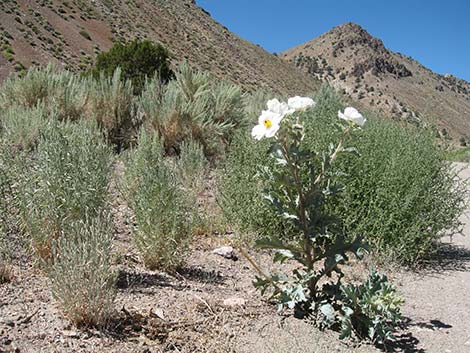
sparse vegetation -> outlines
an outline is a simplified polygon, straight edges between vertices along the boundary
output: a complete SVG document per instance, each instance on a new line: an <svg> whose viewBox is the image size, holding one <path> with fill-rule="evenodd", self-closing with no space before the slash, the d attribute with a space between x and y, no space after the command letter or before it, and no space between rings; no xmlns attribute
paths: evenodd
<svg viewBox="0 0 470 353"><path fill-rule="evenodd" d="M195 255L208 244L231 242L251 246L248 252L266 258L268 252L256 253L252 245L274 250L276 265L286 276L260 275L256 285L297 316L309 316L323 328L331 327L340 331L343 338L354 336L380 344L390 340L400 318L400 298L387 278L374 272L364 284L347 284L340 266L346 265L350 251L361 257L362 238L370 244L372 253L379 258L412 264L428 256L445 230L457 225L457 217L462 208L463 191L446 159L450 157L436 145L435 137L422 128L406 127L371 116L364 129L338 129L338 111L344 107L332 89L325 86L316 95L317 107L302 113L303 130L291 115L286 150L281 153L267 141L254 141L248 131L272 94L265 93L243 94L240 88L193 69L185 64L176 70L175 79L165 83L158 76L147 78L140 95L136 96L132 81L123 79L120 67L110 76L84 77L52 67L28 70L24 78L10 79L0 88L0 283L12 279L11 259L2 252L11 239L27 237L32 253L49 277L53 295L63 314L75 325L104 328L114 317L125 316L119 325L132 325L143 333L155 318L159 325L168 325L159 313L133 314L126 309L116 312L113 304L122 286L145 286L164 294L165 280L188 284L194 276L217 281L220 276L194 265L194 257L187 261L193 249ZM329 148L346 130L348 145L356 147L337 154ZM202 307L217 316L218 307L201 298ZM129 268L117 284L116 268ZM223 232L217 229L221 211L225 215ZM111 180L111 162L117 158L115 178ZM111 210L110 195L117 195L116 202ZM272 203L284 210L280 216L272 207ZM283 262L296 260L294 267L284 266ZM301 222L297 220L301 214L309 216ZM122 164L124 160L124 177L121 181ZM1 146L9 146L7 154ZM236 280L246 272L240 271Z"/></svg>

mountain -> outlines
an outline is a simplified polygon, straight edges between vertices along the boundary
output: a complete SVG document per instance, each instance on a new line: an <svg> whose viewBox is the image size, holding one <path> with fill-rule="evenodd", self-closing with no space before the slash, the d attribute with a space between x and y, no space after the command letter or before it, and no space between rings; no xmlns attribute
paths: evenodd
<svg viewBox="0 0 470 353"><path fill-rule="evenodd" d="M86 68L91 64L98 52L108 50L115 40L150 39L167 47L173 55L175 64L186 60L193 66L240 85L247 90L265 89L284 94L294 94L306 93L318 88L318 80L303 74L293 66L258 46L240 38L211 18L210 14L197 6L194 0L69 0L65 1L49 0L0 0L0 80L4 79L13 71L19 72L32 65L45 64L52 61L74 71Z"/></svg>
<svg viewBox="0 0 470 353"><path fill-rule="evenodd" d="M334 28L317 38L281 53L280 57L292 63L312 77L328 82L349 97L364 109L369 109L396 118L404 118L417 122L427 122L438 128L441 135L450 135L457 139L470 137L470 83L449 74L444 75L436 74L410 57L388 50L380 39L375 38L357 24L347 23Z"/></svg>

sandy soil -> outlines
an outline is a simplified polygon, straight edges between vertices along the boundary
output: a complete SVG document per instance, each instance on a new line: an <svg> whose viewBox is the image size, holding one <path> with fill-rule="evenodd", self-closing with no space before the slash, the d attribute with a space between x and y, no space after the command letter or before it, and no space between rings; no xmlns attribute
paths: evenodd
<svg viewBox="0 0 470 353"><path fill-rule="evenodd" d="M117 286L116 321L106 330L80 330L72 326L63 317L51 296L48 279L33 266L30 258L23 255L14 264L15 281L0 286L0 352L204 352L263 352L369 353L382 351L372 346L340 341L336 332L321 332L307 322L295 319L288 313L281 315L255 291L251 283L254 273L243 258L228 259L212 253L213 248L230 242L230 234L198 238L185 267L175 274L146 271L142 266L130 242L131 217L122 200L117 199L114 209L117 222L115 249L115 267L119 274ZM463 233L468 236L455 236L428 270L419 273L403 272L394 274L394 279L406 301L404 308L405 322L396 345L386 350L398 352L416 352L457 353L470 352L470 218L470 210L461 220L466 223ZM252 253L254 257L268 270L272 267L269 255L261 253ZM227 305L224 301L231 298L244 302L239 305ZM470 178L470 167L461 174ZM356 271L366 272L364 267L355 267Z"/></svg>

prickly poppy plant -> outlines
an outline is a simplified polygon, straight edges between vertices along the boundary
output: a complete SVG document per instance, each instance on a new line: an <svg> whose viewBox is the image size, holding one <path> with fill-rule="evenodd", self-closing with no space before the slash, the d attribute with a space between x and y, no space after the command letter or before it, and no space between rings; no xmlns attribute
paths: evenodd
<svg viewBox="0 0 470 353"><path fill-rule="evenodd" d="M339 155L357 154L356 150L348 145L348 137L353 132L361 129L366 120L355 108L350 107L338 112L338 128L343 131L337 144L331 144L329 151L312 151L303 147L304 133L303 121L308 118L307 110L315 108L315 102L309 97L294 97L285 102L274 99L267 101L267 110L262 111L257 124L252 130L252 137L258 140L268 138L271 142L268 158L275 159L276 168L263 168L259 174L267 180L269 186L265 191L265 197L276 210L278 215L291 221L298 230L299 237L290 241L282 240L274 236L257 241L257 247L275 250L273 261L283 263L293 260L297 265L291 273L266 274L257 266L258 275L254 284L263 294L270 293L270 299L276 302L280 310L287 308L292 309L297 317L311 317L321 327L335 327L342 330L341 338L348 338L354 333L361 338L369 338L375 342L393 339L392 331L399 319L399 305L402 301L396 295L394 287L387 283L387 291L381 290L380 286L366 286L359 289L352 285L346 286L342 285L343 273L340 267L348 261L350 253L361 259L366 248L360 240L348 241L342 231L341 220L329 212L327 205L331 198L340 197L343 186L335 182L339 173L332 166ZM364 311L352 294L358 293L365 297L365 292L378 303L382 303L381 293L386 293L393 304L393 314L376 314L374 304Z"/></svg>

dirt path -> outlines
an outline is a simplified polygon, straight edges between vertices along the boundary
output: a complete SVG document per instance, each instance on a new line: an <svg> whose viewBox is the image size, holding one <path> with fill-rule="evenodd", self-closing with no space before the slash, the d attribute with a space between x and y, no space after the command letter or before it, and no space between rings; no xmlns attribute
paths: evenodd
<svg viewBox="0 0 470 353"><path fill-rule="evenodd" d="M408 324L409 338L409 347L403 351L408 352L451 353L470 353L470 208L462 215L461 220L464 224L463 236L459 235L453 236L452 242L448 238L448 244L439 261L432 265L430 270L423 274L404 273L398 276L401 280L400 289L406 301L404 308L404 315L410 320ZM470 179L470 166L462 163L457 166L462 170L460 174L465 179Z"/></svg>

